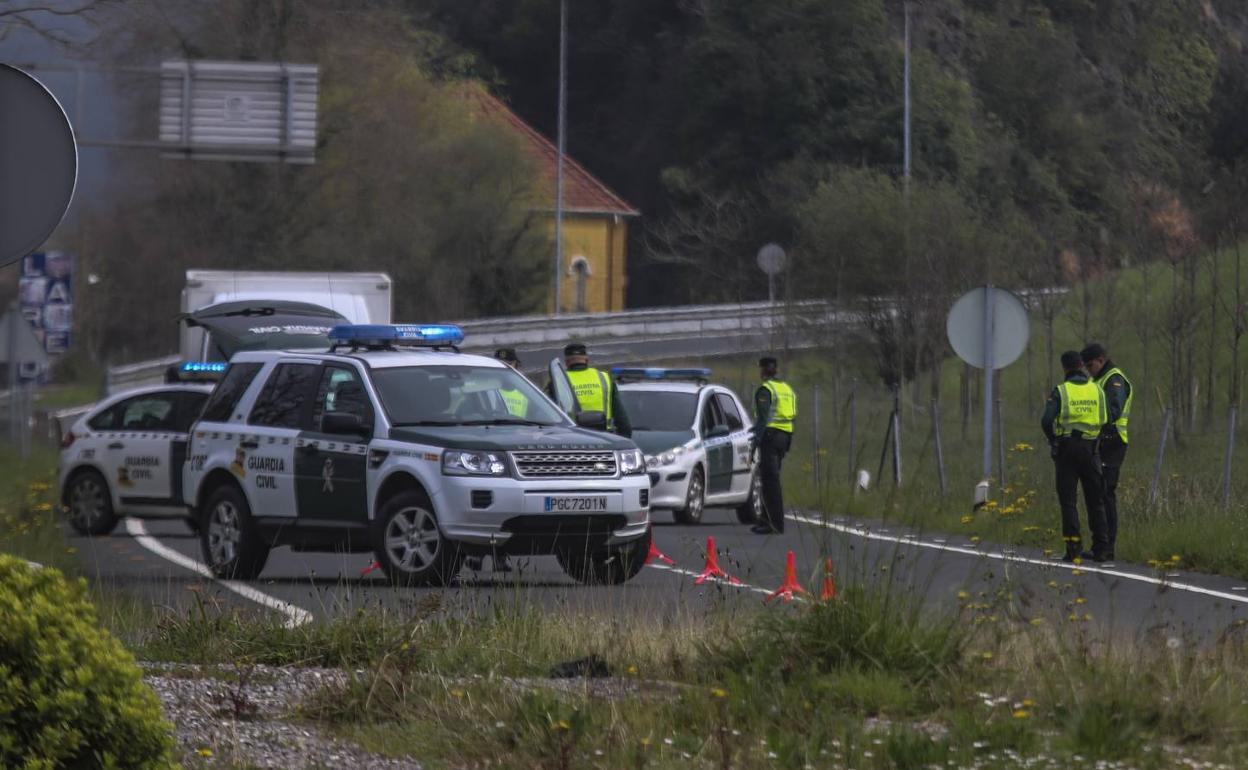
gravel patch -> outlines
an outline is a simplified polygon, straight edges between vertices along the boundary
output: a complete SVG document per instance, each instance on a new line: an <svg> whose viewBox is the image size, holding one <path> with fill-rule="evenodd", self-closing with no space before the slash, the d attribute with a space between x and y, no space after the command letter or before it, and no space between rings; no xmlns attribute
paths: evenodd
<svg viewBox="0 0 1248 770"><path fill-rule="evenodd" d="M301 702L326 685L344 681L348 673L341 670L260 666L248 669L226 666L198 666L144 663L145 680L161 698L165 713L175 727L176 740L188 766L205 768L238 766L268 770L319 770L323 768L367 767L371 770L421 770L421 763L413 759L394 759L372 754L325 734L312 725L291 720L291 715ZM240 676L247 678L245 686L239 686Z"/></svg>

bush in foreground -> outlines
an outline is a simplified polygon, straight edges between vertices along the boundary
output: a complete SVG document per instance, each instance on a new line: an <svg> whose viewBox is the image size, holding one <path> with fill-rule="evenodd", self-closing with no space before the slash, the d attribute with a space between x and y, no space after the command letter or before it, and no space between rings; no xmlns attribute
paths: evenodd
<svg viewBox="0 0 1248 770"><path fill-rule="evenodd" d="M157 696L143 684L140 669L120 643L97 626L95 613L81 581L68 581L57 569L37 569L14 557L0 555L0 767L42 770L61 768L155 769L173 767L170 727L163 719Z"/></svg>

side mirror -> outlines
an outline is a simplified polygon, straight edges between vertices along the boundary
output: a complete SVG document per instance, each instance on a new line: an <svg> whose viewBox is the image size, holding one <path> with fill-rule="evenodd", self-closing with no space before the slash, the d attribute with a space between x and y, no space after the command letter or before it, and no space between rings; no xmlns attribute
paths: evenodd
<svg viewBox="0 0 1248 770"><path fill-rule="evenodd" d="M345 412L327 412L322 415L321 422L321 432L328 434L353 436L362 437L367 435L368 429L363 423L359 415Z"/></svg>
<svg viewBox="0 0 1248 770"><path fill-rule="evenodd" d="M717 424L710 429L704 438L707 439L711 439L725 437L730 435L731 431L727 425Z"/></svg>
<svg viewBox="0 0 1248 770"><path fill-rule="evenodd" d="M578 426L584 428L603 431L607 429L607 421L605 413L598 411L583 411L576 414L575 419Z"/></svg>

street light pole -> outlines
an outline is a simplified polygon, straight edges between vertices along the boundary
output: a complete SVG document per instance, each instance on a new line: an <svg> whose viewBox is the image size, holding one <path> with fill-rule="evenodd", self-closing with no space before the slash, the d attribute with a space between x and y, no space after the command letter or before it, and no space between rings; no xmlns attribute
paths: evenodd
<svg viewBox="0 0 1248 770"><path fill-rule="evenodd" d="M561 311L561 278L563 259L564 164L566 144L566 69L567 47L567 0L560 1L559 60L558 106L557 127L557 141L555 255L553 276L554 284L554 303L553 314L557 316Z"/></svg>

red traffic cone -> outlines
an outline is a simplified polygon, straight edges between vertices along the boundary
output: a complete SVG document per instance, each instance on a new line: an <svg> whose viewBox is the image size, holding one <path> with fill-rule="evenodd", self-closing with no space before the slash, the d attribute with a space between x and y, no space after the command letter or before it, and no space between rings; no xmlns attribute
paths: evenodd
<svg viewBox="0 0 1248 770"><path fill-rule="evenodd" d="M717 552L713 536L709 536L707 540L707 549L706 564L704 570L695 580L695 585L701 585L709 578L717 578L733 584L740 584L739 580L731 576L719 566L718 561Z"/></svg>
<svg viewBox="0 0 1248 770"><path fill-rule="evenodd" d="M824 575L820 597L821 601L830 601L837 599L837 592L834 577L832 558L828 558L825 563Z"/></svg>
<svg viewBox="0 0 1248 770"><path fill-rule="evenodd" d="M653 541L651 540L648 553L645 560L644 564L648 565L657 560L669 566L674 565L675 561L658 550Z"/></svg>
<svg viewBox="0 0 1248 770"><path fill-rule="evenodd" d="M795 594L805 594L806 592L797 581L795 566L795 558L792 550L787 553L785 578L782 585L764 599L764 603L768 603L778 597L789 603Z"/></svg>
<svg viewBox="0 0 1248 770"><path fill-rule="evenodd" d="M371 564L360 572L360 577L364 577L376 570L380 569L382 567L378 561L373 561Z"/></svg>

